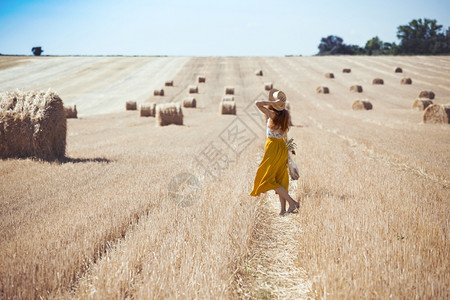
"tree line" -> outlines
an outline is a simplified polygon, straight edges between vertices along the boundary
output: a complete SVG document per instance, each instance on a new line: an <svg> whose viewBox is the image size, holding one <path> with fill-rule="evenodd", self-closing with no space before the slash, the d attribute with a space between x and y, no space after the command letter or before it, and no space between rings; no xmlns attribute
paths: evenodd
<svg viewBox="0 0 450 300"><path fill-rule="evenodd" d="M364 47L356 45L348 45L344 43L342 38L334 35L322 38L318 47L319 51L317 55L340 55L344 54L353 55L398 55L402 54L415 55L425 55L450 54L450 27L444 32L443 26L437 24L437 20L426 19L414 19L406 25L400 25L397 29L397 36L400 40L399 44L384 42L377 36L367 41Z"/></svg>

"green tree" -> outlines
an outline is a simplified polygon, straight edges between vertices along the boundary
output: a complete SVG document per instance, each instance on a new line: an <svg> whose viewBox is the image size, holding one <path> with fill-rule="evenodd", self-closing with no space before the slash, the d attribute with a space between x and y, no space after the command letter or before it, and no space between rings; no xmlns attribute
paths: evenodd
<svg viewBox="0 0 450 300"><path fill-rule="evenodd" d="M422 19L413 20L407 25L402 25L398 27L397 36L400 39L399 52L406 54L432 54L449 53L449 48L447 43L448 37L441 32L442 28L442 25L438 25L436 20L426 19Z"/></svg>
<svg viewBox="0 0 450 300"><path fill-rule="evenodd" d="M329 35L328 37L322 38L320 43L318 47L319 51L318 55L328 55L349 54L351 55L356 54L360 54L365 51L357 45L348 45L344 44L343 39L337 36L333 35Z"/></svg>

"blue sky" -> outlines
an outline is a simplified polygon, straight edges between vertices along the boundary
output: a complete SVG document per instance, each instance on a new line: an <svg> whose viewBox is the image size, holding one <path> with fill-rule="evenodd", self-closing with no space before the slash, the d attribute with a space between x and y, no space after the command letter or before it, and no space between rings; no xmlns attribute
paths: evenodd
<svg viewBox="0 0 450 300"><path fill-rule="evenodd" d="M1 0L0 5L0 54L31 54L32 46L42 46L46 55L172 55L195 56L258 56L315 55L321 38L332 34L342 37L345 43L364 46L367 41L376 35L386 42L398 42L396 35L398 26L406 24L413 19L422 18L436 19L445 28L450 26L450 0L342 0L338 1L324 0L299 1L289 0L270 1L262 0L230 0L226 1L202 0L183 1L179 0L146 1L140 0L117 1L95 0L64 1L60 0L31 0L17 1Z"/></svg>

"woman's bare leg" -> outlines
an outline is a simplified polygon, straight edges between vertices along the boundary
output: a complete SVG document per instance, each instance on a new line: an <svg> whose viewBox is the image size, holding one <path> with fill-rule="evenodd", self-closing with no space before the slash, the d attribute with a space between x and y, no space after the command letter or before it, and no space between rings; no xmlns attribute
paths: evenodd
<svg viewBox="0 0 450 300"><path fill-rule="evenodd" d="M280 203L281 206L280 215L284 215L286 212L286 199L285 199L279 195Z"/></svg>
<svg viewBox="0 0 450 300"><path fill-rule="evenodd" d="M297 208L299 208L299 203L292 198L283 187L280 187L276 189L275 190L280 197L280 198L284 198L289 204L289 207L287 212L292 212Z"/></svg>

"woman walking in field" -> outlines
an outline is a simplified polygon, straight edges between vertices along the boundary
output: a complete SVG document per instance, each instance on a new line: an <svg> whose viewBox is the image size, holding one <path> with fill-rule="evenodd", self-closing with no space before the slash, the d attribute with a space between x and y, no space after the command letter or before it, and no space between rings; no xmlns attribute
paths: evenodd
<svg viewBox="0 0 450 300"><path fill-rule="evenodd" d="M279 196L281 208L280 215L287 213L291 213L298 212L299 204L288 194L289 178L287 167L288 155L288 149L286 143L286 136L289 129L290 119L290 113L285 109L286 99L286 95L281 91L273 88L269 93L269 101L256 101L256 106L268 117L266 134L267 136L264 155L256 173L253 190L250 195L257 196L270 190L274 190ZM286 212L286 202L290 204Z"/></svg>

